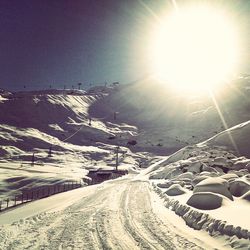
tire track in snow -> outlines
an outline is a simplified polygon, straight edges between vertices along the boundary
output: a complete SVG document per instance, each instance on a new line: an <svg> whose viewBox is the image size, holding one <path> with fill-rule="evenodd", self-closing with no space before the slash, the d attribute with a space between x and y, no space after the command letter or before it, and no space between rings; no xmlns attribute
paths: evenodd
<svg viewBox="0 0 250 250"><path fill-rule="evenodd" d="M140 213L144 217L138 222L141 226L141 228L145 228L149 238L151 237L157 241L161 247L157 249L184 249L188 246L188 249L202 249L193 243L188 241L179 235L174 233L171 229L171 226L159 219L152 209L149 186L145 183L137 183L137 185L135 181L134 194L129 193L129 195L135 197L132 199L131 197L129 200L133 209L130 209L131 213L134 214L133 218L135 219L139 217L136 211L140 211Z"/></svg>
<svg viewBox="0 0 250 250"><path fill-rule="evenodd" d="M133 219L130 213L129 207L129 203L128 198L129 200L129 195L131 188L131 186L129 186L128 190L124 191L122 195L120 204L121 206L121 219L123 222L124 227L127 232L135 242L137 246L141 249L157 249L154 245L154 244L148 241L146 237L142 234L137 226L133 220Z"/></svg>

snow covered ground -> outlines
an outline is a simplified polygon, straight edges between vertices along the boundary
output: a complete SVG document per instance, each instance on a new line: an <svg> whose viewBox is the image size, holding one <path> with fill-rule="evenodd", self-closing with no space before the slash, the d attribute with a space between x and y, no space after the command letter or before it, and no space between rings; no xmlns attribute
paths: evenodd
<svg viewBox="0 0 250 250"><path fill-rule="evenodd" d="M133 176L110 181L102 184L91 186L60 194L42 200L36 201L0 215L0 249L7 249L123 249L229 249L222 240L215 240L206 236L203 232L191 230L172 212L163 207L162 201L151 191L149 183L143 181L133 180Z"/></svg>

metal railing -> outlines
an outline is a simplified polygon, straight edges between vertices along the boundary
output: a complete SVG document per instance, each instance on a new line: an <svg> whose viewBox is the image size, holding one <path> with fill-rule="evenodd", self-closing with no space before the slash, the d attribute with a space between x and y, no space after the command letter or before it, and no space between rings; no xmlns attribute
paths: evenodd
<svg viewBox="0 0 250 250"><path fill-rule="evenodd" d="M44 198L60 193L82 187L84 183L81 181L69 181L62 184L48 185L37 188L34 188L27 190L22 191L22 193L13 197L9 197L0 201L0 212L4 211L11 208L21 205L25 203Z"/></svg>

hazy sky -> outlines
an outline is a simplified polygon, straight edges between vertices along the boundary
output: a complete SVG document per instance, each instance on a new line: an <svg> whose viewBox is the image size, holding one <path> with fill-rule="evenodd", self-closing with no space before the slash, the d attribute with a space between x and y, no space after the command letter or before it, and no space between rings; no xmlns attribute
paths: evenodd
<svg viewBox="0 0 250 250"><path fill-rule="evenodd" d="M145 5L158 15L166 9L172 8L172 1L164 0L47 0L0 0L0 88L15 89L22 89L25 84L29 88L47 88L50 84L54 87L72 86L79 82L86 83L96 83L118 81L124 83L132 81L147 74L147 64L149 59L147 53L147 42L152 26L156 22L152 14L146 9ZM242 25L246 26L250 9L248 0L219 1L223 4L233 1L232 10L244 20Z"/></svg>

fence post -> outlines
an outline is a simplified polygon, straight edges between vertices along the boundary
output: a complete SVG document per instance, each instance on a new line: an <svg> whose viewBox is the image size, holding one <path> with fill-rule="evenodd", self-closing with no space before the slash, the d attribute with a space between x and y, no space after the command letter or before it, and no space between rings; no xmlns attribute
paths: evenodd
<svg viewBox="0 0 250 250"><path fill-rule="evenodd" d="M20 199L22 199L21 203L25 202L24 201L24 196L22 192L22 198Z"/></svg>
<svg viewBox="0 0 250 250"><path fill-rule="evenodd" d="M6 201L7 205L7 209L9 206L9 197Z"/></svg>

